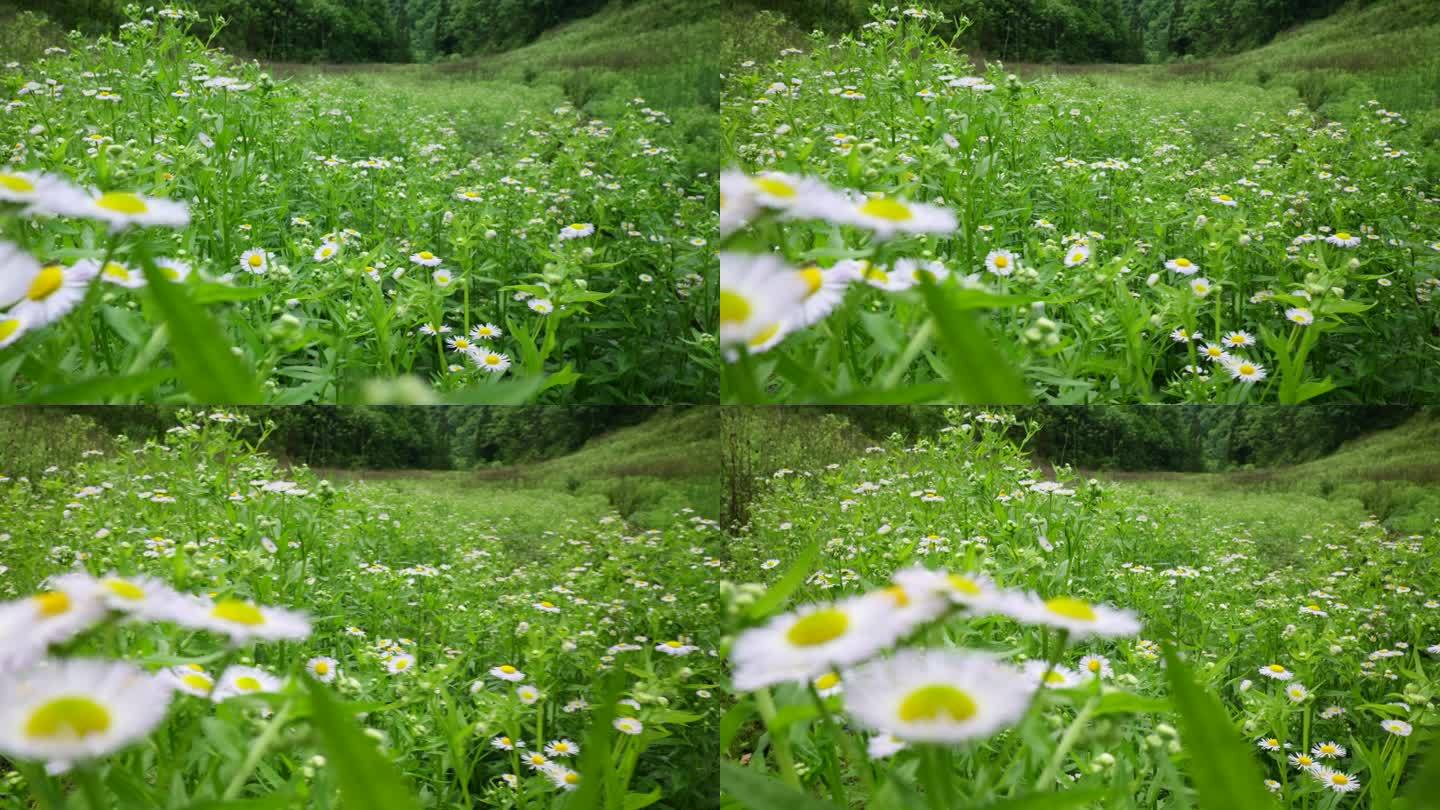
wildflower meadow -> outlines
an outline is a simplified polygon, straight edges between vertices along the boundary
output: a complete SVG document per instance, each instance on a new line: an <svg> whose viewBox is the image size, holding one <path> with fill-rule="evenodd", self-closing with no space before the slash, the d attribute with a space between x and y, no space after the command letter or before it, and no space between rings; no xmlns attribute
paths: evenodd
<svg viewBox="0 0 1440 810"><path fill-rule="evenodd" d="M1440 501L1432 483L1411 485L1405 509L1386 477L1416 481L1401 468L1433 470L1434 417L1399 428L1389 443L1308 463L1295 484L1283 471L1226 476L1176 473L1118 480L1035 463L1031 445L1041 424L1004 411L949 412L944 426L907 443L898 436L828 463L774 468L758 484L745 517L731 529L736 579L723 585L732 631L725 652L734 703L722 724L723 791L747 807L880 808L1241 808L1432 807L1440 757L1435 750L1440 601L1435 576ZM1371 487L1357 490L1353 472L1304 483L1332 467L1367 472Z"/></svg>
<svg viewBox="0 0 1440 810"><path fill-rule="evenodd" d="M644 525L632 524L603 497L583 491L488 484L470 475L393 473L333 482L302 466L283 466L247 438L273 428L256 412L180 411L160 440L99 436L78 417L28 422L0 413L6 431L29 428L62 438L39 468L20 466L36 454L0 456L0 806L7 810L293 808L694 808L714 801L718 691L715 523L687 507L651 512Z"/></svg>
<svg viewBox="0 0 1440 810"><path fill-rule="evenodd" d="M211 32L225 25L186 8L129 8L130 19L112 36L72 36L34 59L0 66L0 343L0 402L125 402L175 399L217 403L387 402L692 402L715 398L717 351L713 338L715 175L694 157L668 114L636 95L602 118L574 106L556 86L444 77L425 67L336 78L278 78L261 64L233 59L190 32L203 21Z"/></svg>
<svg viewBox="0 0 1440 810"><path fill-rule="evenodd" d="M1182 81L1154 68L1025 78L993 59L978 68L951 40L966 31L967 18L926 8L872 6L870 22L840 34L819 31L784 50L738 53L727 74L723 106L726 172L721 180L721 333L725 399L738 402L1093 402L1300 403L1320 398L1370 402L1426 402L1438 388L1433 343L1440 272L1440 227L1430 133L1372 97L1318 113L1284 88Z"/></svg>

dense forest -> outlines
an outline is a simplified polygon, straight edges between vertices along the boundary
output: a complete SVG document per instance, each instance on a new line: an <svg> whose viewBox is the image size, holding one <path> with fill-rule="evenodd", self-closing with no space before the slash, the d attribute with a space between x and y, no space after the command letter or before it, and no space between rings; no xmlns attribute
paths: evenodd
<svg viewBox="0 0 1440 810"><path fill-rule="evenodd" d="M1006 61L1037 62L1161 62L1181 58L1201 58L1258 47L1297 23L1325 16L1342 6L1346 0L929 0L921 4L945 15L949 32L954 33L953 20L964 15L972 25L963 32L961 42L981 54ZM870 0L744 0L751 8L778 11L802 30L821 29L832 32L854 29L869 21Z"/></svg>
<svg viewBox="0 0 1440 810"><path fill-rule="evenodd" d="M391 62L430 61L449 55L467 55L501 51L527 43L558 24L590 15L612 1L623 5L634 0L189 0L181 5L197 10L205 21L198 28L202 36L210 34L210 20L222 16L226 21L216 39L217 43L244 55L270 60L302 62ZM125 18L126 0L0 0L0 25L20 11L38 12L55 27L95 34L114 30Z"/></svg>
<svg viewBox="0 0 1440 810"><path fill-rule="evenodd" d="M263 438L266 451L290 461L324 467L387 469L465 469L540 461L573 452L593 437L652 418L663 410L647 406L521 407L459 406L409 407L349 406L238 407L230 410L250 416L254 424L246 432L251 441ZM168 406L78 407L45 409L80 414L112 434L124 434L136 441L157 437L176 425L176 409Z"/></svg>

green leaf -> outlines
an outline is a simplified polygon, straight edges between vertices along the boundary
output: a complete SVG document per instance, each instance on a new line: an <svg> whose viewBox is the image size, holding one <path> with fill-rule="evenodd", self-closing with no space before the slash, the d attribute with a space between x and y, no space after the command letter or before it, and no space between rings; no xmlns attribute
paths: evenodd
<svg viewBox="0 0 1440 810"><path fill-rule="evenodd" d="M1217 697L1196 684L1188 668L1168 644L1165 649L1166 675L1173 701L1179 713L1181 736L1190 755L1186 768L1198 794L1200 806L1206 810L1268 810L1276 806L1261 782L1263 777L1242 737L1231 721L1229 714Z"/></svg>
<svg viewBox="0 0 1440 810"><path fill-rule="evenodd" d="M647 807L659 801L662 797L661 790L657 788L646 794L634 793L630 793L626 795L624 802L624 810L639 810L642 808Z"/></svg>
<svg viewBox="0 0 1440 810"><path fill-rule="evenodd" d="M818 540L813 543L792 563L783 576L752 604L747 612L748 619L756 620L766 617L776 610L802 585L809 574L814 562L820 551L820 544Z"/></svg>
<svg viewBox="0 0 1440 810"><path fill-rule="evenodd" d="M1328 392L1335 389L1338 386L1328 377L1323 380L1317 381L1309 381L1302 384L1298 387L1295 397L1295 404L1299 403Z"/></svg>
<svg viewBox="0 0 1440 810"><path fill-rule="evenodd" d="M840 810L836 804L816 798L778 780L726 761L722 766L721 785L722 791L728 793L752 810Z"/></svg>
<svg viewBox="0 0 1440 810"><path fill-rule="evenodd" d="M136 396L153 392L156 387L172 379L175 375L174 369L156 369L142 374L95 378L74 383L47 387L31 392L25 402L32 404L99 404L110 398Z"/></svg>
<svg viewBox="0 0 1440 810"><path fill-rule="evenodd" d="M1117 713L1166 713L1174 710L1170 701L1162 698L1149 697L1121 691L1103 694L1097 707L1092 713L1096 716Z"/></svg>
<svg viewBox="0 0 1440 810"><path fill-rule="evenodd" d="M953 288L939 286L926 278L919 288L936 323L940 345L945 349L951 389L958 401L970 403L999 404L1028 403L1031 398L1023 379L981 327L972 313L960 304Z"/></svg>
<svg viewBox="0 0 1440 810"><path fill-rule="evenodd" d="M1090 804L1103 800L1110 791L1099 788L1086 788L1055 792L1040 793L1004 799L980 806L979 810L1050 810L1054 808L1076 807Z"/></svg>
<svg viewBox="0 0 1440 810"><path fill-rule="evenodd" d="M720 720L720 729L721 751L728 749L741 727L756 714L756 708L752 700L748 697L742 699L727 710Z"/></svg>
<svg viewBox="0 0 1440 810"><path fill-rule="evenodd" d="M398 768L379 752L374 742L365 735L354 721L336 702L325 686L310 680L308 686L313 703L313 721L322 747L337 777L344 806L349 810L420 810L415 795L405 784Z"/></svg>
<svg viewBox="0 0 1440 810"><path fill-rule="evenodd" d="M175 359L180 378L196 401L209 404L253 404L261 401L261 390L253 374L232 351L221 327L208 313L191 299L184 285L171 282L161 272L148 255L141 255L141 263L148 282L146 290L169 331L169 344Z"/></svg>

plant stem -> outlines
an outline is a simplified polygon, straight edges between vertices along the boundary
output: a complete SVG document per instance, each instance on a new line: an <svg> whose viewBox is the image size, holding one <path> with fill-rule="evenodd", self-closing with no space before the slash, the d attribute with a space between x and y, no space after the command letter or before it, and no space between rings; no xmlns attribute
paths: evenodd
<svg viewBox="0 0 1440 810"><path fill-rule="evenodd" d="M784 731L778 732L771 730L776 714L776 708L772 697L767 689L759 689L754 694L757 708L771 736L771 744L775 751L780 770L780 774L784 781L797 788L801 787L801 782L795 768L795 764L788 737Z"/></svg>
<svg viewBox="0 0 1440 810"><path fill-rule="evenodd" d="M266 752L270 745L278 736L290 714L292 702L288 700L252 744L240 768L231 779L222 798L227 801L235 799L243 789L245 783L258 765L261 758Z"/></svg>
<svg viewBox="0 0 1440 810"><path fill-rule="evenodd" d="M1099 698L1091 696L1078 713L1062 737L1056 749L1036 783L1035 791L1048 791L1052 789L1067 754L1078 740L1086 722L1099 705Z"/></svg>

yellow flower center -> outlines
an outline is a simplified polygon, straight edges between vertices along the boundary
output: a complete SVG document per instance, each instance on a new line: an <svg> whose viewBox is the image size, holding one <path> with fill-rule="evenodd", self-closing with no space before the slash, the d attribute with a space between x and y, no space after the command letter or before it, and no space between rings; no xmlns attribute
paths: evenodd
<svg viewBox="0 0 1440 810"><path fill-rule="evenodd" d="M1278 748L1280 744L1277 738L1271 738L1266 740L1267 745Z"/></svg>
<svg viewBox="0 0 1440 810"><path fill-rule="evenodd" d="M119 579L112 579L105 582L107 589L117 596L125 599L134 601L143 599L145 595L145 591L138 586L128 581Z"/></svg>
<svg viewBox="0 0 1440 810"><path fill-rule="evenodd" d="M330 669L329 663L324 661L316 662L315 669L316 674L325 675L329 673Z"/></svg>
<svg viewBox="0 0 1440 810"><path fill-rule="evenodd" d="M1064 684L1065 679L1064 675L1053 670L1045 673L1044 678L1046 685Z"/></svg>
<svg viewBox="0 0 1440 810"><path fill-rule="evenodd" d="M579 784L580 780L579 774L574 772L568 772L563 777L563 781L568 784L574 785Z"/></svg>
<svg viewBox="0 0 1440 810"><path fill-rule="evenodd" d="M797 620L787 632L787 640L797 646L816 646L824 644L844 635L850 624L850 617L840 610L830 609L822 609L809 614Z"/></svg>
<svg viewBox="0 0 1440 810"><path fill-rule="evenodd" d="M981 594L982 590L978 584L971 578L956 574L949 574L946 578L948 584L957 591L970 596L977 596Z"/></svg>
<svg viewBox="0 0 1440 810"><path fill-rule="evenodd" d="M1088 670L1092 672L1099 672L1102 666L1101 663L1098 659L1092 659L1087 665Z"/></svg>
<svg viewBox="0 0 1440 810"><path fill-rule="evenodd" d="M508 665L502 665L499 669L506 674L515 674L518 670L514 666Z"/></svg>
<svg viewBox="0 0 1440 810"><path fill-rule="evenodd" d="M1330 779L1333 784L1340 785L1348 785L1350 781L1349 777L1344 774L1336 773L1331 775Z"/></svg>
<svg viewBox="0 0 1440 810"><path fill-rule="evenodd" d="M72 605L69 595L61 591L55 591L38 594L34 597L40 616L44 618L52 618L63 614L69 611Z"/></svg>
<svg viewBox="0 0 1440 810"><path fill-rule="evenodd" d="M8 174L0 174L0 187L13 192L20 193L30 193L36 190L35 185L24 177Z"/></svg>
<svg viewBox="0 0 1440 810"><path fill-rule="evenodd" d="M188 674L182 677L182 682L187 686L198 691L209 691L213 684L210 678L201 674Z"/></svg>
<svg viewBox="0 0 1440 810"><path fill-rule="evenodd" d="M500 365L503 359L498 355L493 353L486 356L485 361L487 365Z"/></svg>
<svg viewBox="0 0 1440 810"><path fill-rule="evenodd" d="M1271 672L1280 673L1286 672L1283 666L1276 664L1272 664L1267 667Z"/></svg>
<svg viewBox="0 0 1440 810"><path fill-rule="evenodd" d="M64 272L62 267L58 265L51 265L43 268L35 277L27 293L27 298L32 301L42 301L47 299L62 287L64 280Z"/></svg>
<svg viewBox="0 0 1440 810"><path fill-rule="evenodd" d="M1229 195L1223 194L1218 195L1218 199L1223 202L1227 202L1232 201L1232 197L1229 196Z"/></svg>
<svg viewBox="0 0 1440 810"><path fill-rule="evenodd" d="M84 738L106 732L111 726L110 712L106 707L87 697L67 696L54 699L42 705L31 714L25 726L26 737L51 740L62 739Z"/></svg>
<svg viewBox="0 0 1440 810"><path fill-rule="evenodd" d="M1009 263L1009 259L1002 255L996 257L994 261L995 265L999 268L1003 268L1008 267Z"/></svg>
<svg viewBox="0 0 1440 810"><path fill-rule="evenodd" d="M788 199L797 196L797 190L789 184L774 178L763 177L754 179L755 186L765 193L773 197Z"/></svg>
<svg viewBox="0 0 1440 810"><path fill-rule="evenodd" d="M583 231L588 227L587 224L581 223L574 223L569 226L570 229L577 231Z"/></svg>
<svg viewBox="0 0 1440 810"><path fill-rule="evenodd" d="M427 261L434 258L434 254L427 251L423 251L419 253L420 258Z"/></svg>
<svg viewBox="0 0 1440 810"><path fill-rule="evenodd" d="M893 586L888 588L884 592L894 601L896 606L902 608L910 605L910 599L906 591L901 586Z"/></svg>
<svg viewBox="0 0 1440 810"><path fill-rule="evenodd" d="M1307 766L1313 764L1313 760L1309 756L1303 755L1298 755L1296 761L1298 765Z"/></svg>
<svg viewBox="0 0 1440 810"><path fill-rule="evenodd" d="M866 215L893 222L903 222L913 218L913 212L904 204L888 198L876 198L868 201L860 207L860 211Z"/></svg>
<svg viewBox="0 0 1440 810"><path fill-rule="evenodd" d="M410 663L409 659L402 658L395 661L395 666L396 670L403 670L407 669Z"/></svg>
<svg viewBox="0 0 1440 810"><path fill-rule="evenodd" d="M21 325L21 321L17 318L11 318L10 320L0 321L0 342L7 340L18 331Z"/></svg>
<svg viewBox="0 0 1440 810"><path fill-rule="evenodd" d="M834 672L824 674L813 683L817 689L822 690L831 689L840 683L840 677Z"/></svg>
<svg viewBox="0 0 1440 810"><path fill-rule="evenodd" d="M683 646L679 641L668 641L664 642L665 646L674 649L678 649Z"/></svg>
<svg viewBox="0 0 1440 810"><path fill-rule="evenodd" d="M719 305L721 323L736 324L744 323L751 317L752 309L749 300L736 292L721 289Z"/></svg>
<svg viewBox="0 0 1440 810"><path fill-rule="evenodd" d="M1252 364L1244 363L1237 367L1241 375L1251 375L1255 373L1255 368Z"/></svg>
<svg viewBox="0 0 1440 810"><path fill-rule="evenodd" d="M253 626L265 624L265 618L259 609L250 603L238 600L225 600L216 604L211 613L213 617L232 623Z"/></svg>
<svg viewBox="0 0 1440 810"><path fill-rule="evenodd" d="M552 608L556 606L548 601L542 601L540 604L542 608Z"/></svg>
<svg viewBox="0 0 1440 810"><path fill-rule="evenodd" d="M947 718L955 722L964 722L973 718L977 712L976 704L969 694L955 687L942 684L936 684L919 688L908 694L899 706L899 718L905 722L927 722L942 721Z"/></svg>
<svg viewBox="0 0 1440 810"><path fill-rule="evenodd" d="M800 271L800 274L807 284L807 297L813 295L820 290L823 284L823 272L817 267L809 267Z"/></svg>
<svg viewBox="0 0 1440 810"><path fill-rule="evenodd" d="M264 260L263 256L257 253L250 256L247 263L252 267L258 268L263 264Z"/></svg>
<svg viewBox="0 0 1440 810"><path fill-rule="evenodd" d="M112 261L107 263L104 267L102 272L105 276L122 280L128 280L130 277L130 271L122 265Z"/></svg>
<svg viewBox="0 0 1440 810"><path fill-rule="evenodd" d="M764 329L751 339L749 343L750 347L758 347L763 345L774 337L780 328L781 324L777 322Z"/></svg>
<svg viewBox="0 0 1440 810"><path fill-rule="evenodd" d="M1337 232L1336 237L1338 240L1347 241L1351 239L1351 235L1347 232Z"/></svg>
<svg viewBox="0 0 1440 810"><path fill-rule="evenodd" d="M1185 258L1179 258L1176 260L1176 264L1181 267L1187 267L1191 266L1192 262Z"/></svg>
<svg viewBox="0 0 1440 810"><path fill-rule="evenodd" d="M112 192L103 194L96 200L95 205L100 208L131 216L143 214L148 211L148 207L144 200L135 194L126 192Z"/></svg>
<svg viewBox="0 0 1440 810"><path fill-rule="evenodd" d="M242 691L249 692L259 691L262 687L261 682L256 678L252 676L241 676L235 682L235 687Z"/></svg>
<svg viewBox="0 0 1440 810"><path fill-rule="evenodd" d="M1051 612L1064 617L1089 622L1097 621L1097 616L1093 608L1086 602L1069 597L1057 597L1046 601L1045 606Z"/></svg>

